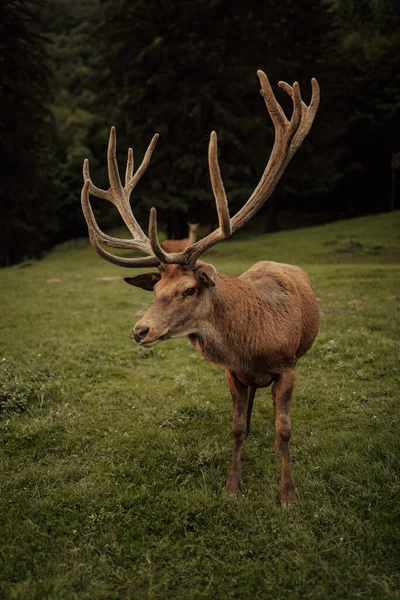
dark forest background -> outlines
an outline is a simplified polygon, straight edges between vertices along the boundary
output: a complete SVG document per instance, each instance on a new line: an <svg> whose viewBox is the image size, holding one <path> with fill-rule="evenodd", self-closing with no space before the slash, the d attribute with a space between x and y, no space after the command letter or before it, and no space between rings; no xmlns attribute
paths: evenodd
<svg viewBox="0 0 400 600"><path fill-rule="evenodd" d="M294 213L299 224L310 214L314 222L400 208L400 17L397 0L252 1L202 0L162 1L48 0L3 0L0 12L1 113L0 117L1 157L0 266L8 265L40 254L56 243L86 235L86 226L80 207L83 158L90 158L92 178L98 186L106 186L106 149L110 125L116 125L122 167L128 146L134 145L136 161L140 160L154 132L161 133L151 165L133 196L134 212L145 226L150 206L156 205L161 225L169 236L185 237L189 220L213 227L216 218L207 165L207 147L210 130L218 131L221 167L232 213L246 200L263 172L273 140L273 129L259 91L256 69L264 69L284 106L286 99L276 86L277 80L299 81L305 101L309 101L311 76L318 77L322 92L321 106L312 130L260 218L267 232L281 225L278 210ZM95 204L100 223L105 229L121 224L111 207L102 201Z"/></svg>

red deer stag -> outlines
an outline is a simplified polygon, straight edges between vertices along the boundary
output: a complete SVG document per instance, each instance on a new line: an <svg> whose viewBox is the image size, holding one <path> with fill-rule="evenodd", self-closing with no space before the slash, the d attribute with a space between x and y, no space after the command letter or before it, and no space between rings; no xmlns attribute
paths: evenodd
<svg viewBox="0 0 400 600"><path fill-rule="evenodd" d="M195 243L196 241L197 232L199 224L189 224L189 237L187 238L174 240L172 239L165 240L161 245L163 249L167 252L181 252L191 245Z"/></svg>
<svg viewBox="0 0 400 600"><path fill-rule="evenodd" d="M88 161L84 163L84 184L82 192L82 204L91 243L100 256L117 265L127 267L156 267L157 271L124 279L130 284L154 292L154 302L133 329L133 337L141 346L149 348L164 340L185 336L206 359L224 369L233 404L233 457L225 488L229 494L237 495L241 482L241 450L244 439L249 432L254 397L258 388L272 385L275 430L274 449L282 455L281 504L287 506L295 501L295 489L290 466L289 443L291 435L290 409L297 361L311 348L319 330L319 315L317 302L308 275L299 267L271 262L258 262L237 278L218 272L213 265L199 261L199 257L214 245L242 227L261 207L273 191L290 160L311 128L319 103L319 84L312 78L312 97L308 107L302 100L298 83L291 86L284 82L278 84L291 97L293 104L292 118L288 120L273 93L265 72L258 71L262 95L275 128L275 140L267 166L255 190L239 212L231 218L218 163L216 132L211 133L209 147L209 168L219 221L219 228L179 253L166 253L159 244L155 207L150 210L148 238L133 215L129 199L131 192L147 167L158 137L154 136L138 169L134 175L132 148L128 153L125 186L121 184L116 158L116 129L111 129L108 151L108 166L110 187L107 191L99 189L91 182ZM116 206L132 236L130 240L114 238L102 232L97 225L89 200L90 194L110 201ZM113 247L145 252L145 257L118 257L106 251L100 243Z"/></svg>

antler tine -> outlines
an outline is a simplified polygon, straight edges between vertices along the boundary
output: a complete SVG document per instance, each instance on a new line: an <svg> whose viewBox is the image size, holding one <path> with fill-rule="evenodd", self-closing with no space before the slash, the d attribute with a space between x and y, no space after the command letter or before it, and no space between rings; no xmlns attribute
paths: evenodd
<svg viewBox="0 0 400 600"><path fill-rule="evenodd" d="M310 103L308 109L308 114L311 121L311 125L314 119L319 106L320 100L320 87L317 79L313 77L311 80L312 90L312 94Z"/></svg>
<svg viewBox="0 0 400 600"><path fill-rule="evenodd" d="M126 181L125 188L121 185L116 156L116 135L115 128L111 127L107 155L110 186L109 190L102 190L94 186L90 178L89 163L87 158L84 162L83 169L84 184L81 197L83 211L89 230L91 243L102 257L121 266L139 267L144 266L156 266L160 263L153 254L150 242L133 215L129 201L130 194L149 164L151 156L158 138L158 133L154 136L150 143L143 160L136 174L133 176L133 151L129 148L125 177ZM104 199L111 201L116 207L129 230L132 235L133 239L127 240L113 237L106 234L98 227L90 202L89 195L90 193ZM135 258L129 258L117 257L110 254L101 247L100 241L111 247L141 251L149 255L149 257Z"/></svg>
<svg viewBox="0 0 400 600"><path fill-rule="evenodd" d="M310 114L313 119L319 106L320 96L320 88L317 79L312 77L311 81L312 91L312 95L309 107L302 101L302 107ZM282 89L291 97L293 96L293 88L287 83L283 81L279 81L278 86Z"/></svg>
<svg viewBox="0 0 400 600"><path fill-rule="evenodd" d="M149 165L152 154L157 142L160 135L157 132L153 137L144 156L143 160L136 173L125 185L125 191L128 195L129 199L130 194L134 188ZM132 153L132 159L133 157L133 151Z"/></svg>
<svg viewBox="0 0 400 600"><path fill-rule="evenodd" d="M134 162L133 149L129 147L128 151L128 155L126 168L125 177L125 188L131 179L133 175L134 167Z"/></svg>
<svg viewBox="0 0 400 600"><path fill-rule="evenodd" d="M265 170L258 184L248 200L239 212L230 219L231 233L243 226L264 204L275 188L287 165L309 131L315 116L319 103L319 86L316 79L312 78L312 97L309 107L302 101L299 85L296 81L292 87L283 82L278 83L293 100L293 112L290 121L286 117L283 110L277 101L265 73L259 70L257 74L260 81L262 94L275 129L275 139L273 148ZM224 237L220 217L220 228L186 249L183 253L188 263L193 265L202 254ZM214 193L216 198L218 213L222 205L228 207L218 165L215 146L210 151L212 156L213 170L211 177L217 182L218 190L216 194L213 184Z"/></svg>
<svg viewBox="0 0 400 600"><path fill-rule="evenodd" d="M268 78L264 72L258 69L257 74L259 78L261 86L260 94L262 95L267 106L268 111L275 128L286 126L289 122L283 110L277 101L274 94Z"/></svg>
<svg viewBox="0 0 400 600"><path fill-rule="evenodd" d="M128 192L129 183L124 190L122 186L119 174L116 156L116 132L115 127L111 127L107 155L108 171L109 175L110 187L108 191L109 195L109 199L116 207L134 239L138 239L144 242L147 247L147 252L150 253L150 245L147 237L133 215L129 201L130 192ZM144 159L142 162L140 174L136 174L138 181L143 173L146 169L149 163L151 152L144 169L143 167ZM132 168L129 164L130 158L128 153L128 161L127 170ZM154 138L150 144L151 146Z"/></svg>
<svg viewBox="0 0 400 600"><path fill-rule="evenodd" d="M301 105L302 110L301 113L301 123L291 145L291 156L295 153L308 133L311 127L319 105L320 97L320 88L316 78L311 78L312 94L309 106L307 106L302 100ZM294 89L290 85L285 82L281 81L277 84L293 99Z"/></svg>
<svg viewBox="0 0 400 600"><path fill-rule="evenodd" d="M158 239L157 222L156 210L153 206L150 211L149 220L149 225L148 230L150 243L153 251L155 255L162 263L166 263L166 256L167 256L165 252L162 248L160 244Z"/></svg>
<svg viewBox="0 0 400 600"><path fill-rule="evenodd" d="M214 130L210 135L209 150L208 154L210 177L216 204L220 227L220 235L221 239L227 237L231 234L231 223L228 204L218 162L217 145L217 136ZM190 252L170 253L165 252L161 246L158 239L156 209L152 208L150 212L149 223L149 237L152 250L156 257L164 264L179 264L186 267L196 261L192 258ZM194 246L192 245L188 250Z"/></svg>
<svg viewBox="0 0 400 600"><path fill-rule="evenodd" d="M154 256L150 257L128 258L116 256L112 254L107 251L100 245L99 241L96 236L93 232L89 230L89 237L91 244L97 252L99 256L112 263L119 266L130 268L143 268L158 267L159 263L158 259Z"/></svg>
<svg viewBox="0 0 400 600"><path fill-rule="evenodd" d="M81 193L81 200L83 212L88 226L89 236L92 245L100 256L113 263L121 266L130 267L145 267L156 266L160 263L155 256L132 258L119 257L111 254L101 247L100 241L111 247L132 250L140 250L145 251L145 248L141 246L139 241L131 240L126 240L109 236L101 231L96 222L90 202L89 198L90 184L90 180L86 180Z"/></svg>
<svg viewBox="0 0 400 600"><path fill-rule="evenodd" d="M87 180L82 190L81 197L82 207L85 218L89 229L93 231L98 239L100 239L109 246L122 249L135 250L140 249L145 251L145 247L141 248L137 246L141 244L140 240L132 240L117 238L108 235L101 231L97 223L91 206L89 197L90 189L90 180Z"/></svg>
<svg viewBox="0 0 400 600"><path fill-rule="evenodd" d="M210 176L212 187L214 194L222 237L226 238L231 235L231 226L229 209L226 195L221 175L218 161L217 140L217 135L215 131L212 131L210 136L209 149L208 155Z"/></svg>
<svg viewBox="0 0 400 600"><path fill-rule="evenodd" d="M113 191L121 192L122 188L118 167L116 156L116 131L114 126L112 126L110 131L107 155L108 172L111 189ZM115 202L114 197L112 200L114 204Z"/></svg>
<svg viewBox="0 0 400 600"><path fill-rule="evenodd" d="M150 211L149 220L149 237L151 246L155 256L157 257L162 264L179 264L183 266L187 265L187 261L182 253L168 253L164 251L160 244L158 239L157 222L157 217L156 210L153 206Z"/></svg>
<svg viewBox="0 0 400 600"><path fill-rule="evenodd" d="M89 160L85 158L83 166L83 178L85 183L88 179L90 182L90 193L100 198L110 200L110 196L109 191L102 190L93 184L91 180L89 168Z"/></svg>

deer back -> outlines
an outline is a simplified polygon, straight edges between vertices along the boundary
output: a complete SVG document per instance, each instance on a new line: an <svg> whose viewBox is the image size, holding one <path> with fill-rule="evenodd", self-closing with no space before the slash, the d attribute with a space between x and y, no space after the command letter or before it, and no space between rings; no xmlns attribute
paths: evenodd
<svg viewBox="0 0 400 600"><path fill-rule="evenodd" d="M165 240L161 245L164 250L169 253L182 252L190 245L190 241L188 237L183 239L179 239L175 240L171 239Z"/></svg>
<svg viewBox="0 0 400 600"><path fill-rule="evenodd" d="M291 337L296 347L296 358L303 356L311 347L319 331L319 307L309 276L304 270L297 266L269 261L259 261L240 277L252 283L258 288L266 303L267 309L270 313L278 332L289 329L294 333Z"/></svg>

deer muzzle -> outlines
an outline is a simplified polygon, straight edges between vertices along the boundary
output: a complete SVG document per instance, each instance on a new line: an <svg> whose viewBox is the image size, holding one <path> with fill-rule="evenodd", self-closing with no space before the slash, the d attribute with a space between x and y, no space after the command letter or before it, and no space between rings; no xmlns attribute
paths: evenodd
<svg viewBox="0 0 400 600"><path fill-rule="evenodd" d="M132 336L135 341L139 344L144 347L151 347L168 338L168 332L164 328L161 330L154 328L149 324L138 322L133 328L132 332Z"/></svg>
<svg viewBox="0 0 400 600"><path fill-rule="evenodd" d="M133 336L134 340L138 343L142 342L148 334L149 332L149 328L147 327L134 327L133 330Z"/></svg>

